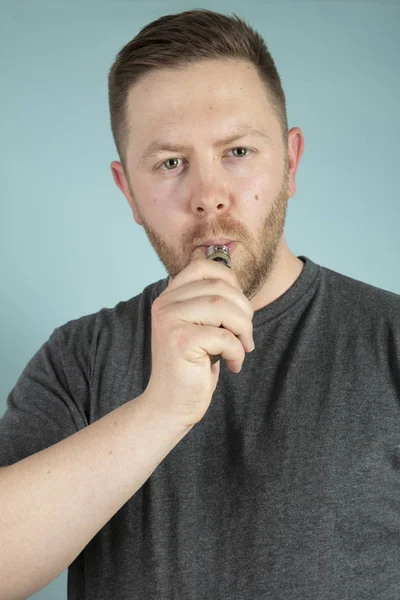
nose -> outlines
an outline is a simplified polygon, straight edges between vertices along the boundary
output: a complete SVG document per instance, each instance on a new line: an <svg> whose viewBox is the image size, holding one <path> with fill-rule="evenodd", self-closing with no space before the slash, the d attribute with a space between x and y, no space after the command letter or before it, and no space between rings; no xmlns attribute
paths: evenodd
<svg viewBox="0 0 400 600"><path fill-rule="evenodd" d="M191 187L192 191L191 196L191 205L193 212L197 215L204 213L209 214L215 212L222 214L229 208L230 200L227 183L220 174L211 168L209 169L191 173L192 177Z"/></svg>

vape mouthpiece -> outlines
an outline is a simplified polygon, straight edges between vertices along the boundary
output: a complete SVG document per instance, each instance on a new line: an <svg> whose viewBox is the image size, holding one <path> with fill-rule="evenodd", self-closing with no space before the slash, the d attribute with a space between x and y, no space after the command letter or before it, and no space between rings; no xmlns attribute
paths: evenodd
<svg viewBox="0 0 400 600"><path fill-rule="evenodd" d="M226 245L219 244L217 245L212 245L207 248L206 254L206 258L222 263L229 268L231 268L231 265L229 249Z"/></svg>
<svg viewBox="0 0 400 600"><path fill-rule="evenodd" d="M216 245L212 245L207 248L206 254L206 258L215 261L223 263L226 266L231 269L231 264L229 248L226 245L220 244ZM217 362L221 359L222 354L210 356L211 366Z"/></svg>

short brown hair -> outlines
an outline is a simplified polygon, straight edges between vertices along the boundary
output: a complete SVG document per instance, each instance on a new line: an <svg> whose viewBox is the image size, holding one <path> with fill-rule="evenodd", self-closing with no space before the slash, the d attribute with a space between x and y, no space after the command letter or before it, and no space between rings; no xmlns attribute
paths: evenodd
<svg viewBox="0 0 400 600"><path fill-rule="evenodd" d="M236 15L230 16L202 9L163 16L142 28L139 33L119 51L108 75L109 107L112 133L121 162L124 167L128 142L128 128L126 108L129 89L149 72L166 68L175 69L183 68L189 64L209 59L236 59L247 60L255 66L260 77L265 86L270 104L280 121L284 140L288 130L285 96L277 69L263 38L242 19Z"/></svg>

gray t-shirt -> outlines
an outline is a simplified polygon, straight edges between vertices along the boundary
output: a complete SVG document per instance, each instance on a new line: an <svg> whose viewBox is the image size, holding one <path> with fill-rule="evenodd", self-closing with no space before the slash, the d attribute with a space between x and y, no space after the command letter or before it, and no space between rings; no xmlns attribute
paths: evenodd
<svg viewBox="0 0 400 600"><path fill-rule="evenodd" d="M247 355L240 374L231 373L222 358L219 382L206 415L169 454L137 492L99 532L69 567L68 600L398 600L400 596L400 296L355 280L299 257L305 263L302 273L285 294L253 315L255 351ZM151 372L151 303L167 287L168 277L146 287L141 294L114 307L69 322L56 329L29 362L9 396L7 412L0 421L0 465L10 464L49 446L78 431L145 391Z"/></svg>

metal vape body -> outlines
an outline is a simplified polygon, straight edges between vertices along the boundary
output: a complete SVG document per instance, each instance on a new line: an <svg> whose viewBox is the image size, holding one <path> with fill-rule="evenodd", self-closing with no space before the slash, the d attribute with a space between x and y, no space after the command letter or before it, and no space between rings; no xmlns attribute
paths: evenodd
<svg viewBox="0 0 400 600"><path fill-rule="evenodd" d="M206 253L206 258L215 261L220 262L226 266L231 269L231 262L229 249L226 245L222 244L216 244L208 247ZM217 362L221 359L222 354L210 356L211 366Z"/></svg>
<svg viewBox="0 0 400 600"><path fill-rule="evenodd" d="M206 254L206 258L222 263L229 268L231 268L231 264L229 248L223 244L219 244L217 245L212 245L207 248Z"/></svg>

